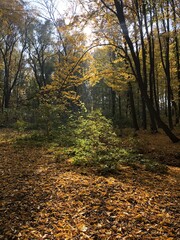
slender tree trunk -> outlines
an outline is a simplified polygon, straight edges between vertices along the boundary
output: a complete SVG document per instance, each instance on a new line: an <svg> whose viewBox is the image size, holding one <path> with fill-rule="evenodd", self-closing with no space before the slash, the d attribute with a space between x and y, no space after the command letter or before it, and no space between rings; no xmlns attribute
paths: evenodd
<svg viewBox="0 0 180 240"><path fill-rule="evenodd" d="M142 48L142 64L143 68L142 69L143 73L143 77L144 85L147 92L147 71L146 62L147 58L145 46L144 39L144 34L142 28L142 23L143 19L142 18L142 14L139 7L138 1L136 0L135 3L136 9L138 20L139 27L140 31L141 44ZM147 129L147 122L146 111L146 107L145 102L143 96L141 96L142 102L142 125L143 129ZM145 11L144 7L143 10ZM155 126L154 126L155 128L157 127Z"/></svg>
<svg viewBox="0 0 180 240"><path fill-rule="evenodd" d="M116 93L111 87L111 92L112 106L111 110L112 108L112 118L114 119L116 111Z"/></svg>
<svg viewBox="0 0 180 240"><path fill-rule="evenodd" d="M10 99L10 95L11 95L8 91L7 93L4 97L4 108L7 108L5 109L9 108Z"/></svg>
<svg viewBox="0 0 180 240"><path fill-rule="evenodd" d="M159 115L160 113L160 103L159 99L160 101L159 86L159 77L158 70L158 66L155 66L155 76L156 82L154 82L155 84L154 88L156 92L157 93L153 95L155 95L155 99L156 109Z"/></svg>
<svg viewBox="0 0 180 240"><path fill-rule="evenodd" d="M154 88L154 98L156 110L158 113L159 114L160 114L159 105L159 88L158 83L158 79L157 77L156 81L152 82L154 83L153 90Z"/></svg>
<svg viewBox="0 0 180 240"><path fill-rule="evenodd" d="M150 99L154 107L154 102L156 103L156 107L158 110L157 106L155 84L155 78L154 61L155 61L154 56L154 48L153 29L153 19L152 14L151 1L150 4L148 6L149 12L149 16L150 28L148 27L147 12L146 8L147 6L147 2L143 1L143 12L145 27L148 42L149 52L149 62L150 66L149 75L149 89ZM151 115L150 114L151 122L151 128L152 132L157 132L157 127L155 122ZM141 27L142 37L143 42L144 40L143 31ZM146 89L148 88L145 85ZM144 50L145 52L146 54L146 50ZM150 34L149 32L150 30Z"/></svg>
<svg viewBox="0 0 180 240"><path fill-rule="evenodd" d="M139 85L140 90L143 96L150 114L152 117L156 117L155 118L158 123L158 124L172 141L173 142L178 142L179 140L171 131L165 123L161 120L160 116L154 108L153 104L150 99L144 86L143 80L142 78L140 65L140 61L138 57L135 53L134 49L133 44L129 36L129 34L127 26L125 21L124 10L124 5L122 0L114 0L114 1L116 8L116 14L123 33L125 39L127 44L129 47L132 57L135 66L136 74L136 79Z"/></svg>
<svg viewBox="0 0 180 240"><path fill-rule="evenodd" d="M119 95L118 99L119 113L119 118L121 121L122 116L122 112L121 101L121 96Z"/></svg>
<svg viewBox="0 0 180 240"><path fill-rule="evenodd" d="M122 126L123 128L122 123L122 112L121 101L121 97L119 93L118 100L119 114L119 126L120 132L120 136L122 136Z"/></svg>
<svg viewBox="0 0 180 240"><path fill-rule="evenodd" d="M132 119L133 127L135 131L138 131L139 130L139 126L138 125L136 113L134 99L133 93L132 86L130 82L128 82L128 88L129 96L130 104Z"/></svg>
<svg viewBox="0 0 180 240"><path fill-rule="evenodd" d="M171 95L171 86L170 67L170 63L169 56L170 46L169 48L170 42L170 35L169 37L170 29L169 10L169 0L166 0L166 13L162 5L161 6L160 5L162 17L163 15L162 22L163 30L166 35L165 36L165 57L164 59L163 52L163 48L160 31L159 24L159 20L156 7L155 10L156 24L157 28L158 38L159 43L161 60L164 71L166 77L167 87L167 95L168 113L168 120L169 128L172 129L173 127L172 115L172 111L171 100L172 102ZM166 16L165 17L165 12L166 14Z"/></svg>
<svg viewBox="0 0 180 240"><path fill-rule="evenodd" d="M176 104L177 110L176 123L179 123L180 117L180 65L179 48L179 42L178 38L177 23L178 25L176 14L176 9L175 5L174 0L171 0L172 7L173 13L174 29L175 38L174 36L175 44L175 53L176 61L177 77L179 86L178 87L178 107Z"/></svg>
<svg viewBox="0 0 180 240"><path fill-rule="evenodd" d="M164 113L166 117L168 116L168 112L167 99L167 90L165 90L165 100L164 98L165 104L164 109Z"/></svg>
<svg viewBox="0 0 180 240"><path fill-rule="evenodd" d="M101 98L102 104L101 108L103 113L104 113L105 107L104 94L104 88L102 86L101 93Z"/></svg>
<svg viewBox="0 0 180 240"><path fill-rule="evenodd" d="M11 92L9 84L9 70L6 71L5 69L4 83L3 96L3 108L9 108L9 104L10 100Z"/></svg>
<svg viewBox="0 0 180 240"><path fill-rule="evenodd" d="M126 120L128 118L129 112L129 92L127 90L127 95L126 108L125 112L126 114Z"/></svg>
<svg viewBox="0 0 180 240"><path fill-rule="evenodd" d="M142 126L145 131L147 128L147 121L146 110L146 106L145 101L141 93L142 108Z"/></svg>

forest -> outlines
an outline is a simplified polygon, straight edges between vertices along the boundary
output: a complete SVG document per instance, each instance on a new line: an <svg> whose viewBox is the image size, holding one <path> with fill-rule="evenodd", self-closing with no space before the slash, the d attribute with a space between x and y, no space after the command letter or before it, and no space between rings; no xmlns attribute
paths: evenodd
<svg viewBox="0 0 180 240"><path fill-rule="evenodd" d="M0 0L0 181L0 240L81 240L117 240L175 240L180 238L179 223L180 136L180 4L177 0L35 0Z"/></svg>

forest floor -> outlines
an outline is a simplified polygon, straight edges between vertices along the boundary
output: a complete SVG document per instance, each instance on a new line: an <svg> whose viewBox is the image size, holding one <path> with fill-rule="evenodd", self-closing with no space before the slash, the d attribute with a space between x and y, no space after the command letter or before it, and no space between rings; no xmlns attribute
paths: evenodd
<svg viewBox="0 0 180 240"><path fill-rule="evenodd" d="M0 239L5 240L15 239L24 240L39 240L44 239L49 240L53 239L72 240L86 239L99 240L113 240L117 239L124 240L138 239L143 240L159 239L166 240L180 239L180 233L178 227L180 226L179 203L179 196L180 170L178 163L180 156L180 145L171 143L164 135L158 134L153 137L146 133L140 133L138 144L139 151L155 159L164 163L168 163L168 174L159 174L146 171L143 169L134 169L128 166L122 167L118 174L109 174L104 176L96 171L92 168L85 168L72 165L70 160L57 161L52 151L49 150L47 146L40 146L24 144L16 144L17 132L7 129L5 130L0 130ZM128 140L124 137L123 144L128 146Z"/></svg>

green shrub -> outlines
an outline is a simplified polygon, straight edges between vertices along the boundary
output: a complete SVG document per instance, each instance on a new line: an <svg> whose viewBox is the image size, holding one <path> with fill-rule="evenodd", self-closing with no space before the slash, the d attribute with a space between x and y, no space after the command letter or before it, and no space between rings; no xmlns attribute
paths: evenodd
<svg viewBox="0 0 180 240"><path fill-rule="evenodd" d="M74 164L83 165L100 165L107 166L110 168L114 167L119 159L120 155L120 142L113 129L111 121L104 117L98 110L89 114L86 118L80 117L78 122L79 122L78 126L75 130L75 136L76 136L75 140L74 155L75 153L74 160Z"/></svg>
<svg viewBox="0 0 180 240"><path fill-rule="evenodd" d="M28 127L28 123L26 121L22 120L17 120L15 124L14 125L14 126L17 130L21 132L25 131Z"/></svg>
<svg viewBox="0 0 180 240"><path fill-rule="evenodd" d="M168 167L166 165L159 163L155 161L149 161L151 160L147 161L143 164L145 164L145 170L155 173L164 174L166 174L168 170Z"/></svg>

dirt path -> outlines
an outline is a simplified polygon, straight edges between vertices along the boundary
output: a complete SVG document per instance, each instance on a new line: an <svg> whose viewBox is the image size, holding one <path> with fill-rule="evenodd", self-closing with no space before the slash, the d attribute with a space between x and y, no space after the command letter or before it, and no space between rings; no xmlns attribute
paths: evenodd
<svg viewBox="0 0 180 240"><path fill-rule="evenodd" d="M178 212L179 208L178 187L180 172L178 167L170 167L168 175L159 175L140 170L133 170L130 168L125 168L117 175L104 177L97 174L91 169L85 169L72 166L67 162L60 163L55 161L54 157L46 149L41 147L19 146L14 144L9 134L1 133L0 152L0 239L4 240L17 239L23 240L60 239L65 240L78 239L90 239L94 240L103 239L128 239L163 239L180 239L180 234L178 229L180 217Z"/></svg>

